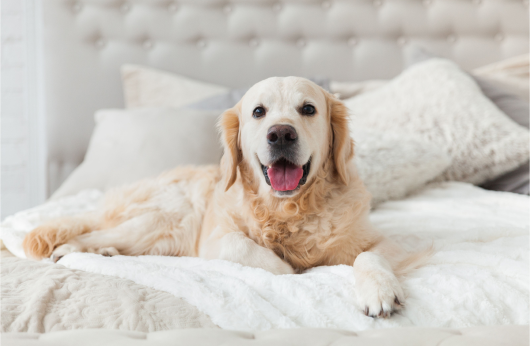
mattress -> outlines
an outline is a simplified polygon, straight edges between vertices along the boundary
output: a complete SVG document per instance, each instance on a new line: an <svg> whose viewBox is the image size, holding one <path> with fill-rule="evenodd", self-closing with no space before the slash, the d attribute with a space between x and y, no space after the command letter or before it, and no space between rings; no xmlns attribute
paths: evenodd
<svg viewBox="0 0 530 346"><path fill-rule="evenodd" d="M303 274L275 276L258 268L250 268L226 261L154 256L118 256L110 258L92 254L69 254L55 264L45 261L37 262L15 257L2 258L2 332L48 332L89 328L101 328L131 331L151 332L193 327L251 331L293 328L330 328L354 331L412 326L455 328L490 325L527 325L529 318L528 278L529 274L529 197L508 193L487 191L468 184L452 182L432 185L403 200L383 203L370 215L376 227L408 250L420 249L434 242L437 251L429 263L403 279L402 285L407 295L406 308L388 319L374 319L364 316L356 303L354 288L355 282L349 266L317 267ZM6 219L2 226L2 239L11 252L23 257L20 244L24 234L46 219L94 209L102 195L96 191L85 191L76 196L48 203Z"/></svg>

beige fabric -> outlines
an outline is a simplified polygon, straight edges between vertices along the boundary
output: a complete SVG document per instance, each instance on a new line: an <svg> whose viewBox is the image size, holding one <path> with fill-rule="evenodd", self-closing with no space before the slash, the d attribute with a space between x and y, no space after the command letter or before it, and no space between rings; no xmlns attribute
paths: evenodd
<svg viewBox="0 0 530 346"><path fill-rule="evenodd" d="M84 161L68 178L54 194L51 199L74 194L84 189L92 188L105 191L113 187L133 182L146 177L155 176L163 171L180 165L195 164L216 164L220 161L222 150L215 125L220 112L214 111L176 110L167 108L147 109L133 110L101 110L95 115L97 124Z"/></svg>
<svg viewBox="0 0 530 346"><path fill-rule="evenodd" d="M483 77L499 82L506 88L528 102L529 100L529 79L530 57L527 53L519 56L484 66L476 69L472 71L475 75Z"/></svg>
<svg viewBox="0 0 530 346"><path fill-rule="evenodd" d="M179 108L185 105L213 96L229 91L230 89L225 87L199 81L176 74L143 66L135 65L124 65L121 69L125 102L126 108L165 107Z"/></svg>
<svg viewBox="0 0 530 346"><path fill-rule="evenodd" d="M518 125L501 112L491 101L484 96L474 81L453 62L442 59L433 59L408 69L386 85L374 91L344 101L353 114L352 125L366 127L401 134L404 138L417 137L443 148L451 158L451 165L440 178L444 180L462 181L479 184L512 170L526 162L529 155L528 143L530 138L528 130Z"/></svg>
<svg viewBox="0 0 530 346"><path fill-rule="evenodd" d="M354 332L332 329L283 329L255 332L230 331L214 329L206 330L190 329L148 333L105 330L82 330L41 334L2 334L2 340L6 345L21 346L29 345L42 346L75 346L93 345L134 346L138 345L147 346L193 345L210 346L230 345L291 346L323 346L327 345L340 346L373 345L412 346L497 346L502 345L519 346L528 345L529 341L528 326L486 326L482 327L455 329L431 328L402 328L378 329L359 332Z"/></svg>
<svg viewBox="0 0 530 346"><path fill-rule="evenodd" d="M143 286L128 280L70 269L58 264L45 263L13 257L7 250L2 250L2 261L1 332L26 332L39 333L63 330L94 328L102 328L149 332L180 328L217 328L208 317L186 302L168 293Z"/></svg>

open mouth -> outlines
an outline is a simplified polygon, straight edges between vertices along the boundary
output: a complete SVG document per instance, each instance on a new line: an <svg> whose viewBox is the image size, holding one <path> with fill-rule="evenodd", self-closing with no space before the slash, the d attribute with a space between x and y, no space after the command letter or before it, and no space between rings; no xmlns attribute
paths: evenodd
<svg viewBox="0 0 530 346"><path fill-rule="evenodd" d="M309 173L311 160L309 160L304 166L298 166L282 157L268 167L261 165L266 182L276 191L292 191L305 184Z"/></svg>

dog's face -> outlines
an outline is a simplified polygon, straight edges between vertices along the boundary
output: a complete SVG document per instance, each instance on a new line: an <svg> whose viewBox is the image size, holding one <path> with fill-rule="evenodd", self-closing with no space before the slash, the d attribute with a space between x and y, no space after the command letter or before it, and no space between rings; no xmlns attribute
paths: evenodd
<svg viewBox="0 0 530 346"><path fill-rule="evenodd" d="M350 159L353 152L352 142L348 134L346 108L338 101L313 82L299 77L273 77L258 83L250 89L236 107L224 113L221 120L221 126L225 148L225 158L224 168L229 176L228 187L233 183L235 171L229 171L244 160L250 169L254 181L259 181L259 193L270 193L276 197L284 198L294 196L300 192L304 185L315 177L319 169L330 156L341 156L334 158L339 178L347 182L345 163Z"/></svg>

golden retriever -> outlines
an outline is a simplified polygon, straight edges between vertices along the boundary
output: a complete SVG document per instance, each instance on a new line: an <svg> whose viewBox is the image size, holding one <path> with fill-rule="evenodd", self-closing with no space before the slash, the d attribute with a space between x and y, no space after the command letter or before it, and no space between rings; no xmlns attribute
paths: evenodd
<svg viewBox="0 0 530 346"><path fill-rule="evenodd" d="M29 257L38 259L51 256L55 260L71 252L91 252L106 255L142 255L197 256L208 259L222 259L264 269L276 274L290 274L321 265L353 265L356 290L364 314L374 317L387 317L404 303L404 294L396 275L418 263L422 255L408 255L375 230L369 222L370 195L357 174L353 161L354 143L349 133L347 108L336 98L312 82L298 77L273 77L258 83L251 88L237 105L222 114L219 123L224 151L220 166L176 168L153 179L148 179L108 192L101 210L72 218L62 218L40 226L27 235L24 241L24 250Z"/></svg>

